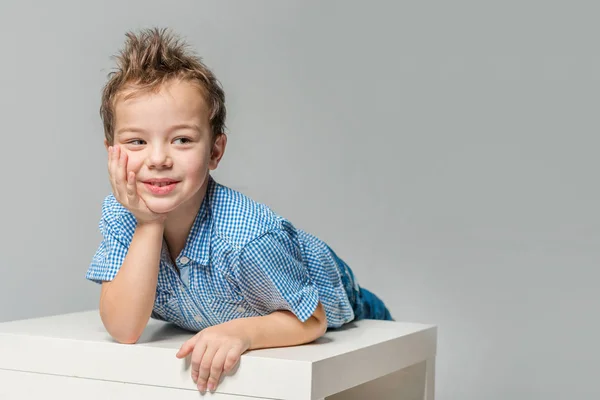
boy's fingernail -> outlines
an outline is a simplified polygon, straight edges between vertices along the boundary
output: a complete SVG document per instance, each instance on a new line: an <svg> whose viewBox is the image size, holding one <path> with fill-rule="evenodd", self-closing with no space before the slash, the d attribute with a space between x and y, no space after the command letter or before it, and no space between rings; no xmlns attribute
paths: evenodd
<svg viewBox="0 0 600 400"><path fill-rule="evenodd" d="M212 384L208 384L208 389L209 391L213 391L214 389L214 385Z"/></svg>

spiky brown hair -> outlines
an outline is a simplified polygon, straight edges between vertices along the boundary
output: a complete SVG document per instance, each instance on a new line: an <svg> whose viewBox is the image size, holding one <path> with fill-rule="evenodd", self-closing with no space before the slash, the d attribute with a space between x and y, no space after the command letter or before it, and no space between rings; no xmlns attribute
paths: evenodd
<svg viewBox="0 0 600 400"><path fill-rule="evenodd" d="M123 48L115 57L117 62L117 68L108 75L109 79L103 90L100 113L104 126L105 137L111 146L114 140L115 114L115 107L118 97L126 92L123 98L129 98L137 94L150 91L158 91L163 84L173 79L181 79L189 81L197 85L203 93L209 109L210 120L213 139L220 133L224 133L226 116L225 95L220 83L206 65L192 52L184 41L167 28L153 28L141 30L137 33L131 32L126 32L127 39Z"/></svg>

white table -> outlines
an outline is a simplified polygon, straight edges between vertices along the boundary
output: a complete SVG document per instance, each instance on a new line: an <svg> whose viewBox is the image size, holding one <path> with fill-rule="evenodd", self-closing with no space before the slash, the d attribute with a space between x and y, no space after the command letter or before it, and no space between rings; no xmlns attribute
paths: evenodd
<svg viewBox="0 0 600 400"><path fill-rule="evenodd" d="M97 310L0 323L0 399L85 399L94 400L119 399L182 400L202 398L191 379L189 360L176 359L175 354L183 342L194 334L163 322L151 320L139 342L134 345L118 344L105 332ZM346 328L329 332L315 343L294 347L251 351L243 355L238 368L223 380L215 393L207 393L203 397L217 400L270 399L306 400L313 399L345 400L356 399L406 399L433 400L437 330L436 326L408 323L365 320L349 324Z"/></svg>

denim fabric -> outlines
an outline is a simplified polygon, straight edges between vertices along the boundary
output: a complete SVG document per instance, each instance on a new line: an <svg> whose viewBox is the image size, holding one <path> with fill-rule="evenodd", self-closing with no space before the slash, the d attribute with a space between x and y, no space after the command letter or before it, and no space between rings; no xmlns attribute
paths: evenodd
<svg viewBox="0 0 600 400"><path fill-rule="evenodd" d="M370 319L394 321L394 320L385 304L380 298L370 291L359 286L350 267L342 260L330 249L337 262L340 267L341 277L343 283L354 312L355 316L354 320Z"/></svg>

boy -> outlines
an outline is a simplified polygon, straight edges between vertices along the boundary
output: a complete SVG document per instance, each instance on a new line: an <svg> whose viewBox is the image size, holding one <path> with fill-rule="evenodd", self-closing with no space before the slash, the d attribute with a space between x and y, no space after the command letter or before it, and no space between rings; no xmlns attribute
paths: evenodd
<svg viewBox="0 0 600 400"><path fill-rule="evenodd" d="M316 340L329 328L339 327L353 320L368 318L392 320L382 300L357 285L351 270L327 245L315 237L298 229L268 208L214 181L209 172L217 168L226 148L224 93L215 77L198 58L188 53L185 44L165 30L153 29L127 35L128 39L118 58L118 66L103 90L101 113L105 131L105 145L108 151L108 171L113 193L104 199L99 227L103 238L85 277L101 284L100 315L107 332L120 343L136 343L150 317L171 322L185 329L198 333L183 345L176 356L182 358L192 353L192 378L200 391L214 390L222 374L231 371L246 350L259 348L298 345Z"/></svg>

